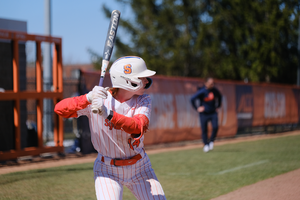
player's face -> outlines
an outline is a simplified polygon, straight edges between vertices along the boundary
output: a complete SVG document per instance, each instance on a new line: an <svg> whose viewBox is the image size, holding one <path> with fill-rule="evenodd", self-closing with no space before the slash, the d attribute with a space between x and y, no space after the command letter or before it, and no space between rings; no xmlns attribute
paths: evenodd
<svg viewBox="0 0 300 200"><path fill-rule="evenodd" d="M143 87L137 91L136 92L135 94L138 95L143 95L146 89L145 88L146 84L150 83L149 82L147 78L138 78L142 81Z"/></svg>
<svg viewBox="0 0 300 200"><path fill-rule="evenodd" d="M205 86L208 88L206 89L212 89L214 86L214 81L211 77L210 79L208 79L206 83L205 82Z"/></svg>

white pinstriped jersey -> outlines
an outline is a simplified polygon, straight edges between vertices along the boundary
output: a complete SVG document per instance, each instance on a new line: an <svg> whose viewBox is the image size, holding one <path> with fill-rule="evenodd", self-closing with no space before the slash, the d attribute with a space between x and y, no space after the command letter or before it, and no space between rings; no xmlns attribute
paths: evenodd
<svg viewBox="0 0 300 200"><path fill-rule="evenodd" d="M143 151L144 143L143 145L144 136L141 137L139 143L134 140L131 135L120 129L119 130L115 129L113 124L109 121L98 114L94 114L91 110L91 104L84 109L77 111L78 116L86 115L89 119L89 123L91 135L92 142L94 147L98 152L104 156L112 158L117 158L126 159L136 155ZM150 122L151 106L151 100L150 96L146 94L139 96L135 95L129 100L125 102L121 103L112 97L109 91L108 94L108 98L104 100L104 104L108 110L112 110L120 114L124 115L128 117L133 117L134 115L141 114L146 115Z"/></svg>

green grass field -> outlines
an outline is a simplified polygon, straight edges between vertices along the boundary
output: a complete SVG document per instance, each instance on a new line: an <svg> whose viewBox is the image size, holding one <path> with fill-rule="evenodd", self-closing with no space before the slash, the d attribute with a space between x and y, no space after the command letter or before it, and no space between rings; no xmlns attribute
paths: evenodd
<svg viewBox="0 0 300 200"><path fill-rule="evenodd" d="M173 200L193 199L197 200L202 199L210 199L235 190L241 187L300 168L300 135L296 136L290 136L265 140L246 142L216 146L212 152L207 153L203 153L201 148L172 152L162 153L149 156L156 174L162 185L167 198ZM32 200L53 199L96 199L94 188L92 163L52 168L0 175L0 199L23 200L28 199ZM128 189L124 188L123 200L131 199L135 199Z"/></svg>

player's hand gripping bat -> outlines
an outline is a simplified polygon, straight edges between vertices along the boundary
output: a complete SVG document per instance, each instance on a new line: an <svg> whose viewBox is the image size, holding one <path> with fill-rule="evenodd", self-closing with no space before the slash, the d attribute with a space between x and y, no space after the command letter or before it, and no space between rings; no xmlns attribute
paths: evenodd
<svg viewBox="0 0 300 200"><path fill-rule="evenodd" d="M120 11L116 10L113 10L111 14L111 18L110 22L106 39L103 53L103 57L101 69L101 74L99 82L99 86L102 86L103 84L105 73L111 57L115 41L118 27L119 23L120 15ZM99 110L96 108L92 108L92 112L95 113L99 113Z"/></svg>

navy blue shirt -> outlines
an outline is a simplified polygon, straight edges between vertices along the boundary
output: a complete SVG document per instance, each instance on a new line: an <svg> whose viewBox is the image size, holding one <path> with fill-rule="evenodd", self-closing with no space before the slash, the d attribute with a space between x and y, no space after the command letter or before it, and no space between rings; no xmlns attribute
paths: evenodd
<svg viewBox="0 0 300 200"><path fill-rule="evenodd" d="M221 106L222 96L221 94L216 88L208 89L204 86L205 87L200 88L195 95L192 96L191 101L192 106L197 110L196 101L197 99L200 100L200 106L204 106L205 108L204 113L213 113L217 110L215 109L218 108Z"/></svg>

